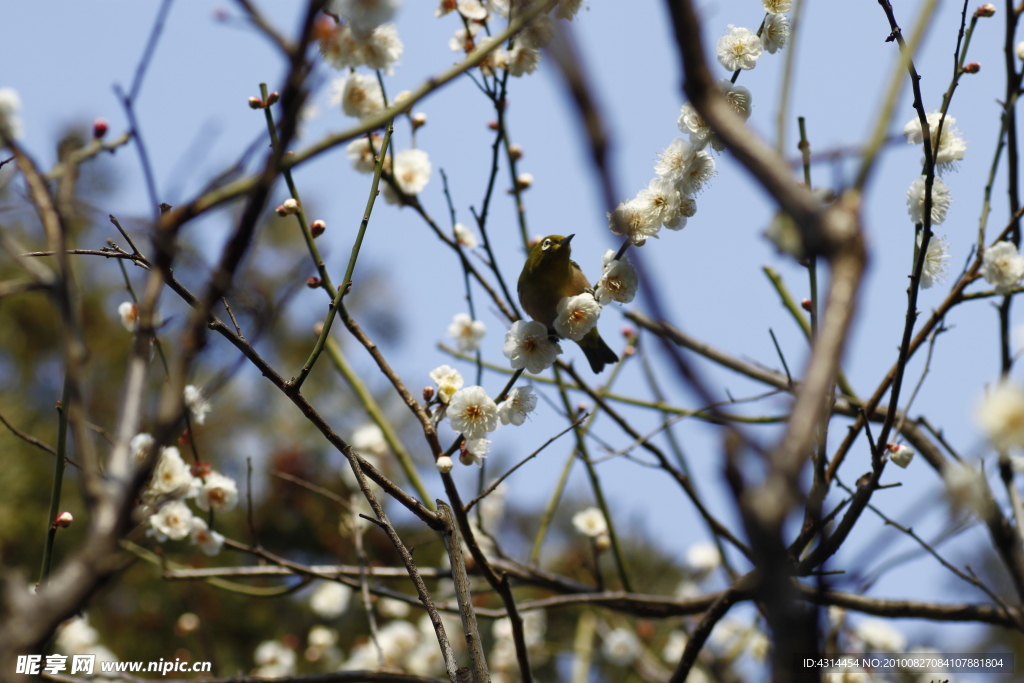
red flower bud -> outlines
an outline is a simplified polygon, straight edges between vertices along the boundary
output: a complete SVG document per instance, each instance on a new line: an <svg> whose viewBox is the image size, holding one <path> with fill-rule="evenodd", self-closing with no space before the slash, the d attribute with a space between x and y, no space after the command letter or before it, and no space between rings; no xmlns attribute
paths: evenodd
<svg viewBox="0 0 1024 683"><path fill-rule="evenodd" d="M977 8L974 14L975 17L989 17L993 16L996 12L996 6L992 3L985 3Z"/></svg>
<svg viewBox="0 0 1024 683"><path fill-rule="evenodd" d="M53 523L56 527L66 528L70 527L73 522L73 517L71 513L67 511L63 511L55 519Z"/></svg>
<svg viewBox="0 0 1024 683"><path fill-rule="evenodd" d="M316 277L311 277L307 279L306 285L311 289L315 289L321 286L321 282L320 278Z"/></svg>
<svg viewBox="0 0 1024 683"><path fill-rule="evenodd" d="M248 104L250 108L254 110L264 108L265 106L264 102L260 98L253 96L248 99Z"/></svg>
<svg viewBox="0 0 1024 683"><path fill-rule="evenodd" d="M280 94L276 91L274 91L269 94L267 98L266 105L268 106L272 105L276 103L280 100Z"/></svg>
<svg viewBox="0 0 1024 683"><path fill-rule="evenodd" d="M812 310L812 303L810 299L806 298L801 301L801 307L805 310L809 312Z"/></svg>
<svg viewBox="0 0 1024 683"><path fill-rule="evenodd" d="M316 238L323 234L325 232L326 226L325 222L322 220L315 220L310 224L310 228L312 236Z"/></svg>
<svg viewBox="0 0 1024 683"><path fill-rule="evenodd" d="M93 124L93 137L96 139L100 139L104 137L108 131L109 126L107 120L98 117Z"/></svg>
<svg viewBox="0 0 1024 683"><path fill-rule="evenodd" d="M963 72L970 74L979 73L981 66L979 62L973 62L969 63L963 67Z"/></svg>

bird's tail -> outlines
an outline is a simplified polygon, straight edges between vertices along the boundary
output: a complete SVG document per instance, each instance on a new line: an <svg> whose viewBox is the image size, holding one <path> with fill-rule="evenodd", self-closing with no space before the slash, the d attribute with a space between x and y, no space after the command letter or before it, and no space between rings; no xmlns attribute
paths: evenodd
<svg viewBox="0 0 1024 683"><path fill-rule="evenodd" d="M594 373L598 373L602 372L606 364L618 362L618 357L600 336L596 327L589 331L578 343L586 356L591 368Z"/></svg>

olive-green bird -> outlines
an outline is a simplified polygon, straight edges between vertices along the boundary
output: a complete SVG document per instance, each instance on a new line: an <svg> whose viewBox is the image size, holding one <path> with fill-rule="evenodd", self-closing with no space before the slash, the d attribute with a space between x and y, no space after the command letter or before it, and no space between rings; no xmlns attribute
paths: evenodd
<svg viewBox="0 0 1024 683"><path fill-rule="evenodd" d="M593 293L593 289L577 263L570 259L570 242L574 236L550 235L539 241L530 251L518 281L518 296L523 309L535 320L545 325L551 335L557 336L554 327L558 304L561 299L578 295L584 292ZM600 336L595 325L578 343L595 373L600 373L606 364L617 362L618 357Z"/></svg>

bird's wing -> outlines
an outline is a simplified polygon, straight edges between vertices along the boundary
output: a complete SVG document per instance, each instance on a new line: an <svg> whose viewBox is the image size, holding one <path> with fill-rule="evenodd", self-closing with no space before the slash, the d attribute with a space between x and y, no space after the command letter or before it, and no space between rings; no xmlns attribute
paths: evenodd
<svg viewBox="0 0 1024 683"><path fill-rule="evenodd" d="M573 270L572 287L574 296L584 292L593 294L594 290L589 281L578 264L574 261L570 259L570 263Z"/></svg>

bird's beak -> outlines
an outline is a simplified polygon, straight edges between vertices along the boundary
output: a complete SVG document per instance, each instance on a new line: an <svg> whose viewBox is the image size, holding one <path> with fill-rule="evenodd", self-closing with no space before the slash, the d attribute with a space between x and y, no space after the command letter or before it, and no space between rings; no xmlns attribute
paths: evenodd
<svg viewBox="0 0 1024 683"><path fill-rule="evenodd" d="M562 246L566 246L570 243L574 236L574 234L570 234L562 239L559 243Z"/></svg>

